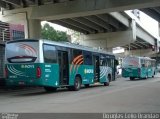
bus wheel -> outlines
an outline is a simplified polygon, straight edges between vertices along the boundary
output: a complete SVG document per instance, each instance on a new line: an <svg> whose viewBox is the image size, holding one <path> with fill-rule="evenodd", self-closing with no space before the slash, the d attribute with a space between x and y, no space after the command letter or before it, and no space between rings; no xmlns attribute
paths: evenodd
<svg viewBox="0 0 160 119"><path fill-rule="evenodd" d="M87 88L89 88L90 84L85 84L84 86Z"/></svg>
<svg viewBox="0 0 160 119"><path fill-rule="evenodd" d="M76 76L75 81L73 88L74 91L78 91L81 87L81 78L78 76Z"/></svg>
<svg viewBox="0 0 160 119"><path fill-rule="evenodd" d="M134 77L130 77L130 80L134 80L135 78Z"/></svg>
<svg viewBox="0 0 160 119"><path fill-rule="evenodd" d="M109 86L109 82L104 82L104 86Z"/></svg>
<svg viewBox="0 0 160 119"><path fill-rule="evenodd" d="M53 92L57 90L57 88L53 87L44 87L44 89L48 92Z"/></svg>
<svg viewBox="0 0 160 119"><path fill-rule="evenodd" d="M109 86L109 84L110 81L111 83L111 75L108 75L108 79L109 82L105 82L104 81L104 86Z"/></svg>

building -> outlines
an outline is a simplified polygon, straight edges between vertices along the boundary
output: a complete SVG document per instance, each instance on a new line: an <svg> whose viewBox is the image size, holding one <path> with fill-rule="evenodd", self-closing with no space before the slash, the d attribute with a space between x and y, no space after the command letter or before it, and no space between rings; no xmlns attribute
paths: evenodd
<svg viewBox="0 0 160 119"><path fill-rule="evenodd" d="M25 38L24 29L24 25L20 25L20 24L17 25L13 24L8 25L10 26L9 30L10 28L10 40L17 40L24 39Z"/></svg>
<svg viewBox="0 0 160 119"><path fill-rule="evenodd" d="M24 30L24 26L22 25L11 24L3 22L0 21L0 41L4 41L15 40L24 39L25 37Z"/></svg>
<svg viewBox="0 0 160 119"><path fill-rule="evenodd" d="M5 77L5 42L11 40L16 40L23 39L25 37L24 30L24 26L22 25L16 25L3 22L0 21L0 87L5 85L5 79L4 81Z"/></svg>
<svg viewBox="0 0 160 119"><path fill-rule="evenodd" d="M8 23L2 22L0 20L0 41L4 41L2 40L9 41L10 39L10 31L9 28L10 30L10 25Z"/></svg>

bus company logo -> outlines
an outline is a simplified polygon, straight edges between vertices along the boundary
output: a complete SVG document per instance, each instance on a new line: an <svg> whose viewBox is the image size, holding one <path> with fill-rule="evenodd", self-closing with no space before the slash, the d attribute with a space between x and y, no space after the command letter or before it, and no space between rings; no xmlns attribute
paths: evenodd
<svg viewBox="0 0 160 119"><path fill-rule="evenodd" d="M84 72L85 74L89 74L93 73L93 69L85 69Z"/></svg>
<svg viewBox="0 0 160 119"><path fill-rule="evenodd" d="M34 65L21 65L21 68L28 68L26 69L34 68Z"/></svg>
<svg viewBox="0 0 160 119"><path fill-rule="evenodd" d="M70 73L77 73L81 64L83 64L83 55L80 55L76 56L73 60L71 64L70 71Z"/></svg>

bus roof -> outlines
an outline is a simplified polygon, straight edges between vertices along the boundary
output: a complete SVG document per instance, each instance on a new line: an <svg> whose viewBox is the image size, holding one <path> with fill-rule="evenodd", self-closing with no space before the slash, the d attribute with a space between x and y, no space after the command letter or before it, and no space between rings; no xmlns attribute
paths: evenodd
<svg viewBox="0 0 160 119"><path fill-rule="evenodd" d="M23 40L9 41L8 40L7 44L12 43L26 41L33 41L33 42L37 41L40 42L38 41L48 44L55 45L64 47L77 49L82 50L90 51L91 52L100 53L113 56L115 57L114 54L109 52L103 51L102 50L90 47L80 45L71 43L69 42L61 42L51 41L43 39L38 39L40 40L36 39L25 39Z"/></svg>

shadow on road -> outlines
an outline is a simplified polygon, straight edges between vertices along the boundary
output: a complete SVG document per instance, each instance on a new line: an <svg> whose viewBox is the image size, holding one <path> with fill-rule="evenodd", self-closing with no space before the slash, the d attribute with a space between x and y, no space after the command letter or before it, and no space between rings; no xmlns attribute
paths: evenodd
<svg viewBox="0 0 160 119"><path fill-rule="evenodd" d="M71 92L75 93L80 91L70 91L66 88L58 88L57 91L51 92L47 92L41 87L30 87L32 88L28 87L23 87L23 88L7 89L6 89L2 92L0 92L0 95L5 93L10 94L12 95L10 96L20 96L18 97L25 96L34 96L45 95L56 94L60 94L66 92L71 93ZM81 92L81 90L86 91L84 90L88 91L93 90L91 89L104 88L108 88L114 86L112 85L108 86L104 86L101 84L95 84L97 85L92 85L86 88L87 87L82 86L80 90Z"/></svg>
<svg viewBox="0 0 160 119"><path fill-rule="evenodd" d="M125 81L132 81L130 82L134 81L132 82L137 81L142 81L147 80L152 78L144 79L146 78L143 78L139 79L141 78L137 78L133 80L128 79Z"/></svg>

